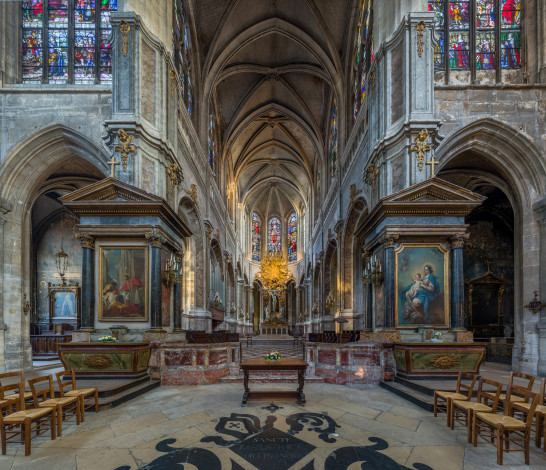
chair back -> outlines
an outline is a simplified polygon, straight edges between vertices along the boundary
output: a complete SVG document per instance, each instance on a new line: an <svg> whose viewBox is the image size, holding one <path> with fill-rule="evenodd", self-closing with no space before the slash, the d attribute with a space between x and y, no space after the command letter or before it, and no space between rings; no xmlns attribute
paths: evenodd
<svg viewBox="0 0 546 470"><path fill-rule="evenodd" d="M480 377L476 374L464 372L459 372L457 384L457 388L456 392L464 395L466 394L468 399L471 399L476 382ZM470 386L462 382L462 379L471 380ZM464 392L466 389L466 393Z"/></svg>
<svg viewBox="0 0 546 470"><path fill-rule="evenodd" d="M33 398L35 407L38 407L40 402L48 400L48 393L51 399L55 398L53 385L52 374L47 376L41 377L29 380L28 382L33 395ZM37 390L35 385L42 382L48 382L48 387Z"/></svg>
<svg viewBox="0 0 546 470"><path fill-rule="evenodd" d="M539 401L539 394L532 392L518 386L517 395L522 397L527 401L525 402L531 403L525 422L528 430L529 430L532 424L534 417L535 411ZM512 416L512 408L513 404L510 399L512 394L515 390L510 386L507 391L504 414L508 416Z"/></svg>
<svg viewBox="0 0 546 470"><path fill-rule="evenodd" d="M542 378L540 383L539 394L539 400L538 405L545 405L546 403L546 378Z"/></svg>
<svg viewBox="0 0 546 470"><path fill-rule="evenodd" d="M516 386L527 389L529 391L531 391L536 377L531 375L515 372L511 372L509 379L509 387ZM520 379L515 382L514 384L514 379Z"/></svg>
<svg viewBox="0 0 546 470"><path fill-rule="evenodd" d="M24 388L25 380L24 371L18 371L5 373L0 374L0 399L7 397L11 394L19 394L19 398L18 402L16 406L17 410L24 410L24 402L25 404L24 395ZM5 379L11 382L14 378L17 381L7 384L5 383ZM2 381L4 381L5 386L2 386Z"/></svg>
<svg viewBox="0 0 546 470"><path fill-rule="evenodd" d="M496 410L498 405L500 394L503 388L503 384L499 382L487 379L482 378L480 377L478 389L477 400L478 403L483 403L485 397L483 389L484 385L488 385L492 387L496 387L496 390L486 390L489 392L494 392L495 394L492 406L492 410Z"/></svg>
<svg viewBox="0 0 546 470"><path fill-rule="evenodd" d="M64 397L65 392L64 389L71 386L71 390L75 390L76 388L75 375L74 370L66 370L55 374L60 391L61 397ZM71 376L71 380L63 381L61 377L67 376Z"/></svg>

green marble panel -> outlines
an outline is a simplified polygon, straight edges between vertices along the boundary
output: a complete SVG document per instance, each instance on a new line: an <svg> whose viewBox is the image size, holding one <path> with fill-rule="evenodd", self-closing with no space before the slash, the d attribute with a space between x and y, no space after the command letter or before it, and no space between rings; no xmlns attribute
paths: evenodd
<svg viewBox="0 0 546 470"><path fill-rule="evenodd" d="M121 353L104 352L94 353L72 352L62 352L62 357L69 368L78 371L132 371L132 362L133 352Z"/></svg>
<svg viewBox="0 0 546 470"><path fill-rule="evenodd" d="M395 350L394 353L397 369L402 370L406 370L405 356L405 352L402 350Z"/></svg>
<svg viewBox="0 0 546 470"><path fill-rule="evenodd" d="M150 349L149 349L138 350L137 369L139 371L147 369L150 355Z"/></svg>
<svg viewBox="0 0 546 470"><path fill-rule="evenodd" d="M411 352L412 371L460 371L476 371L482 355L482 353L476 352Z"/></svg>

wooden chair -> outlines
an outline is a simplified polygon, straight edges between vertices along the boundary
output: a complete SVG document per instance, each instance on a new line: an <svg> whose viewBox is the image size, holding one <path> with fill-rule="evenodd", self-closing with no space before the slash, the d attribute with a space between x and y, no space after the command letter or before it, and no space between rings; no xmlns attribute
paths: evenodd
<svg viewBox="0 0 546 470"><path fill-rule="evenodd" d="M99 413L98 396L98 389L94 388L76 389L76 385L75 374L73 370L66 370L56 374L57 381L60 389L61 397L78 397L80 408L81 421L85 422L85 410L90 409L94 407L95 412ZM67 376L67 375L71 376L71 381L67 381L63 382L62 377ZM86 405L85 401L87 397L95 399L92 402ZM71 387L72 389L65 392L65 387Z"/></svg>
<svg viewBox="0 0 546 470"><path fill-rule="evenodd" d="M451 427L450 419L451 413L451 402L454 400L466 401L471 399L476 381L479 377L478 375L464 372L459 372L456 387L456 391L454 392L434 390L434 415L436 418L438 411L447 413L447 425ZM472 380L470 386L462 383L462 379ZM467 390L463 394L461 389Z"/></svg>
<svg viewBox="0 0 546 470"><path fill-rule="evenodd" d="M535 380L534 376L521 373L511 372L509 378L508 388L512 388L515 384L518 388L523 388L531 391ZM489 406L489 401L493 401L493 396L491 392L484 393L485 399L484 403ZM522 397L517 393L512 393L512 401L520 402L524 401ZM504 402L506 398L506 394L501 392L499 399L499 404ZM514 383L514 379L519 379L520 383Z"/></svg>
<svg viewBox="0 0 546 470"><path fill-rule="evenodd" d="M525 456L525 463L529 465L529 442L534 413L539 399L539 395L522 388L519 392L525 400L531 400L528 415L524 422L511 416L513 402L510 401L512 389L508 388L505 401L506 404L504 414L486 413L479 412L475 413L473 424L473 446L477 447L477 437L479 436L497 446L497 464L503 465L503 452L523 451ZM516 444L520 449L510 448L510 443Z"/></svg>
<svg viewBox="0 0 546 470"><path fill-rule="evenodd" d="M32 391L34 402L36 408L55 408L57 417L57 432L59 436L62 436L62 422L74 416L78 425L80 424L80 404L77 396L69 397L55 398L52 375L49 375L29 380L29 385ZM47 381L50 386L40 390L36 390L36 384L40 383ZM50 397L48 400L48 393Z"/></svg>
<svg viewBox="0 0 546 470"><path fill-rule="evenodd" d="M546 397L546 378L542 378L538 395L539 395L539 400L535 412L535 443L536 447L540 447L541 440L542 436L545 436L544 443L544 450L546 451ZM528 400L521 402L512 402L512 416L516 416L516 413L521 414L524 416L528 414L531 404Z"/></svg>
<svg viewBox="0 0 546 470"><path fill-rule="evenodd" d="M3 380L5 384L5 379L12 380L18 383L20 382L23 383L23 393L25 404L29 407L33 407L33 400L32 393L24 391L24 383L25 383L23 370L14 372L4 373L0 374L0 388ZM18 411L19 409L19 392L17 388L17 393L13 393L5 395L3 399L15 400Z"/></svg>
<svg viewBox="0 0 546 470"><path fill-rule="evenodd" d="M56 439L55 419L57 410L53 407L48 407L29 409L25 409L24 390L24 381L0 387L1 393L13 390L18 390L19 402L17 406L18 411L4 415L0 412L0 431L2 450L2 455L5 455L7 451L7 442L25 443L25 456L31 455L31 439L40 435L50 430L52 440ZM24 373L21 374L24 380ZM16 439L18 435L21 439Z"/></svg>
<svg viewBox="0 0 546 470"><path fill-rule="evenodd" d="M475 412L493 413L497 407L498 399L503 386L501 383L486 379L480 377L476 402L469 400L452 400L450 423L453 431L455 421L467 427L467 439L469 443L472 442L472 424ZM482 404L484 391L483 389L484 385L489 385L496 388L494 403L492 407Z"/></svg>

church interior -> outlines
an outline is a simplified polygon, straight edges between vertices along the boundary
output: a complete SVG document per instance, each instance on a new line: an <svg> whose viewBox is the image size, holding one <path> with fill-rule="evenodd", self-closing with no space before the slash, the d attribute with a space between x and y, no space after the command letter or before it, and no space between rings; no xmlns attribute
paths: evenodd
<svg viewBox="0 0 546 470"><path fill-rule="evenodd" d="M535 0L0 0L0 468L157 469L413 469L546 468L546 445L546 287L546 1Z"/></svg>

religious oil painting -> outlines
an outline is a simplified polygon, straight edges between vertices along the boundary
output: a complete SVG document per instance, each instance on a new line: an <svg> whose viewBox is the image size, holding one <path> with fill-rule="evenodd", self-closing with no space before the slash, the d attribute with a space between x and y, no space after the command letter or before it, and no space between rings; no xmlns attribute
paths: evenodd
<svg viewBox="0 0 546 470"><path fill-rule="evenodd" d="M148 273L148 248L143 246L133 247L111 247L101 246L99 250L99 285L101 301L99 303L99 320L106 321L114 320L133 321L147 321L149 312L148 291L149 278Z"/></svg>
<svg viewBox="0 0 546 470"><path fill-rule="evenodd" d="M79 296L79 286L54 286L50 284L49 288L50 310L50 319L71 319L75 321L79 318L80 303Z"/></svg>
<svg viewBox="0 0 546 470"><path fill-rule="evenodd" d="M396 326L407 327L418 325L448 326L449 318L449 253L439 244L403 244L396 251L395 303L396 309Z"/></svg>

